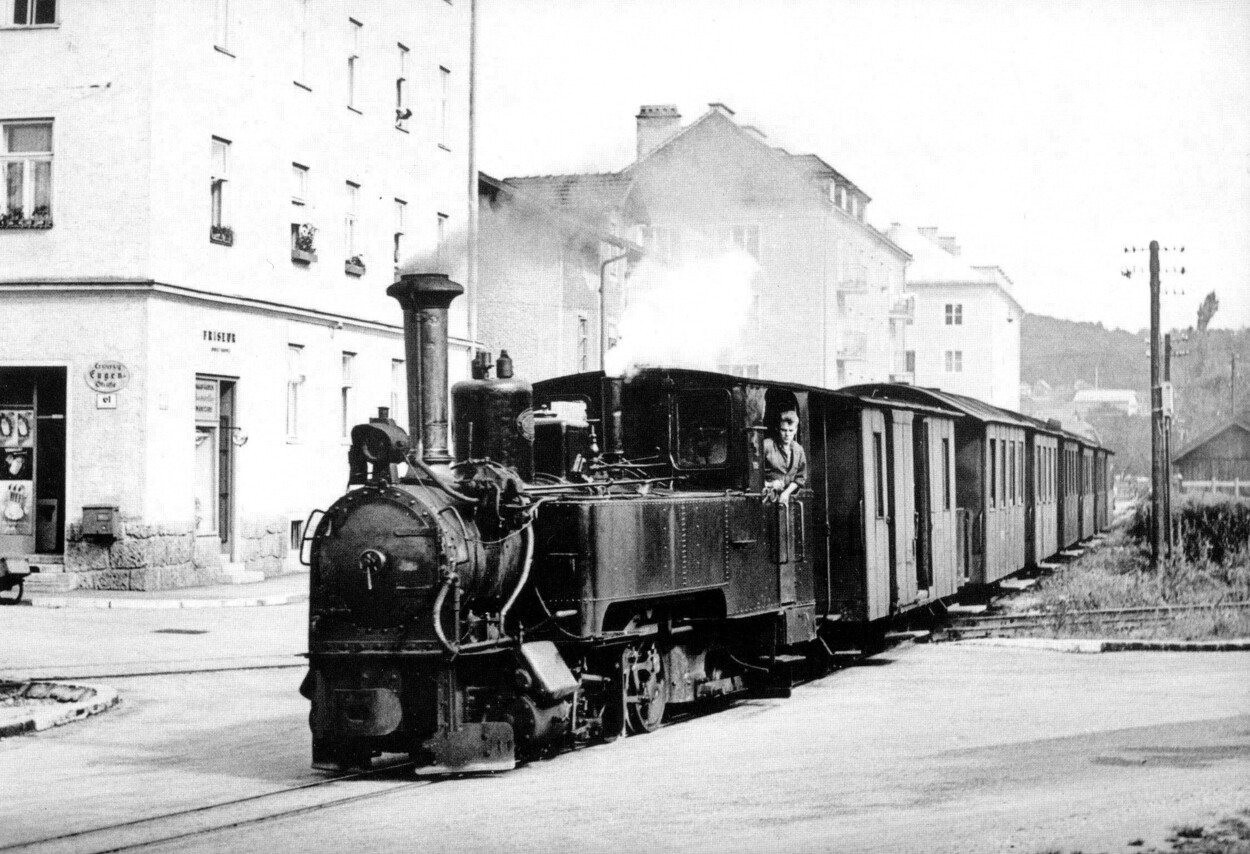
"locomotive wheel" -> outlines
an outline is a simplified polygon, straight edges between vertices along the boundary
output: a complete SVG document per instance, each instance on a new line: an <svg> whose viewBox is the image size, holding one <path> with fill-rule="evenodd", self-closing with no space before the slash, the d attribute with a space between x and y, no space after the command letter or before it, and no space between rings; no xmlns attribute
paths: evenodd
<svg viewBox="0 0 1250 854"><path fill-rule="evenodd" d="M623 653L622 670L628 731L635 734L655 731L661 724L669 695L667 677L663 665L663 658L654 643L649 642L636 647L629 648Z"/></svg>

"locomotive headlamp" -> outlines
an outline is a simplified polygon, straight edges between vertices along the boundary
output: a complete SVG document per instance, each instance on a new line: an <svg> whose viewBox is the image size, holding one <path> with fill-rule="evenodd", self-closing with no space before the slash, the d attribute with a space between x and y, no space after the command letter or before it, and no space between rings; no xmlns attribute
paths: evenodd
<svg viewBox="0 0 1250 854"><path fill-rule="evenodd" d="M378 417L371 419L369 423L353 427L351 433L352 444L349 453L349 484L362 484L368 481L371 475L376 476L391 467L404 462L410 447L409 437L406 432L391 420L386 409L382 408Z"/></svg>

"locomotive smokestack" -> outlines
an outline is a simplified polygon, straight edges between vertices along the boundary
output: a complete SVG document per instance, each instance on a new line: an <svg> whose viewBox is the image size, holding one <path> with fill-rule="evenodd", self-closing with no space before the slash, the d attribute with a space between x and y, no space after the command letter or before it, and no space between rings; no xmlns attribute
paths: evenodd
<svg viewBox="0 0 1250 854"><path fill-rule="evenodd" d="M420 443L423 461L432 465L445 465L453 461L448 449L448 309L451 302L465 290L443 274L406 274L387 289L387 294L397 299L403 308L406 356L407 360L409 426L414 448Z"/></svg>

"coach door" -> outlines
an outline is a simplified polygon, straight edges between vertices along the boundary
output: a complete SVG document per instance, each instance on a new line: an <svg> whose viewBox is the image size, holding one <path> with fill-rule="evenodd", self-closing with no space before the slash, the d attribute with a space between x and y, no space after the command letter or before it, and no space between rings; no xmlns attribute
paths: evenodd
<svg viewBox="0 0 1250 854"><path fill-rule="evenodd" d="M954 422L950 419L929 417L924 420L924 437L926 441L928 478L926 478L928 515L920 518L927 523L930 555L930 572L928 577L932 597L939 598L955 594L963 573L958 563L958 520L955 490L956 468L954 448Z"/></svg>
<svg viewBox="0 0 1250 854"><path fill-rule="evenodd" d="M890 531L887 488L888 478L885 416L880 410L865 409L861 417L861 456L863 491L862 495L867 618L873 620L889 615L890 606Z"/></svg>
<svg viewBox="0 0 1250 854"><path fill-rule="evenodd" d="M914 603L928 585L918 586L917 560L918 556L917 539L916 494L913 479L915 471L915 449L913 445L913 414L909 411L891 410L889 414L889 453L887 457L887 467L891 477L887 479L890 497L888 514L891 532L891 563L893 574L895 601L902 605Z"/></svg>

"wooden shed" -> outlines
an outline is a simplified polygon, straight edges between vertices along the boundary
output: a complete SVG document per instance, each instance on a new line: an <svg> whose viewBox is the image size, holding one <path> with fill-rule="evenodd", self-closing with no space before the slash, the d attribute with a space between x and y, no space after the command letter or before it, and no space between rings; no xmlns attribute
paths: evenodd
<svg viewBox="0 0 1250 854"><path fill-rule="evenodd" d="M1236 494L1250 494L1250 414L1243 414L1190 443L1173 457L1173 464L1181 478L1181 489L1185 492L1202 491L1225 492Z"/></svg>

